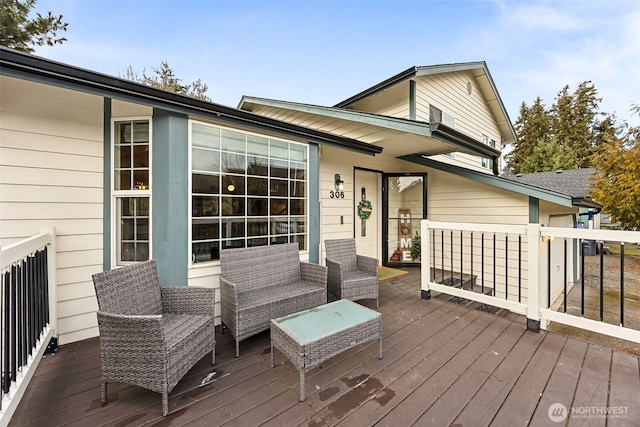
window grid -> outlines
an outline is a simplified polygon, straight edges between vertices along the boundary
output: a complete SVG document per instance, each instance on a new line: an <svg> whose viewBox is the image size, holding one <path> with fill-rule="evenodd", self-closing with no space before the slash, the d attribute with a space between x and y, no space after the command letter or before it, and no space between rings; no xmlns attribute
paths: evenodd
<svg viewBox="0 0 640 427"><path fill-rule="evenodd" d="M292 242L298 242L301 250L306 250L307 199L307 147L301 144L230 130L192 121L191 133L192 139L192 219L191 236L192 262L212 261L219 259L219 249L256 246Z"/></svg>

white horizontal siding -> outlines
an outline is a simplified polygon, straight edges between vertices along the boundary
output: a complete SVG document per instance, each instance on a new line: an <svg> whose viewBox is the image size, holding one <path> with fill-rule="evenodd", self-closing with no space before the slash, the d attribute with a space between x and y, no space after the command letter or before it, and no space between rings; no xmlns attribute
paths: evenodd
<svg viewBox="0 0 640 427"><path fill-rule="evenodd" d="M103 98L4 76L0 79L0 111L2 115L0 126L0 243L6 244L34 235L46 227L56 227L57 267L56 278L58 290L58 328L60 345L98 335L95 312L98 308L90 275L102 271L103 241Z"/></svg>
<svg viewBox="0 0 640 427"><path fill-rule="evenodd" d="M416 107L418 120L429 121L429 109L431 104L455 119L455 129L480 142L483 134L496 142L496 149L501 150L501 135L498 125L471 72L467 71L451 73L439 74L416 78ZM457 153L455 159L448 158L444 159L438 158L439 161L454 164L471 169L490 172L490 169L481 167L481 157ZM472 93L468 95L467 88L467 82L472 85Z"/></svg>

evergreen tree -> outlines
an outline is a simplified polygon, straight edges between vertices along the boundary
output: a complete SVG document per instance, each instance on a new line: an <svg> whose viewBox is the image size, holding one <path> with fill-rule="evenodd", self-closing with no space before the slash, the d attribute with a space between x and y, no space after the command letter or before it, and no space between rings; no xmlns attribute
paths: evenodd
<svg viewBox="0 0 640 427"><path fill-rule="evenodd" d="M29 53L34 53L34 46L41 46L45 45L52 46L56 44L61 44L67 40L65 37L58 37L58 32L67 30L68 23L62 21L63 15L55 16L49 11L46 17L37 12L35 18L29 18L30 13L35 6L37 0L0 0L0 45L24 52Z"/></svg>
<svg viewBox="0 0 640 427"><path fill-rule="evenodd" d="M528 107L524 102L521 104L519 117L514 126L518 137L514 145L514 149L505 157L507 162L506 172L513 174L523 173L522 166L528 157L531 156L535 148L538 143L548 141L551 136L550 131L551 122L550 117L541 98L537 97L532 106Z"/></svg>
<svg viewBox="0 0 640 427"><path fill-rule="evenodd" d="M191 84L183 85L181 79L177 78L174 72L169 65L167 61L162 61L159 68L152 67L153 74L148 75L144 69L141 77L135 72L131 66L128 67L122 77L135 82L140 83L156 88L176 93L187 96L206 101L211 101L206 95L208 86L199 79Z"/></svg>
<svg viewBox="0 0 640 427"><path fill-rule="evenodd" d="M576 160L573 154L564 146L560 144L555 140L551 141L538 141L538 144L535 146L531 155L526 158L521 166L521 173L529 173L553 171L563 169L561 170L576 169Z"/></svg>

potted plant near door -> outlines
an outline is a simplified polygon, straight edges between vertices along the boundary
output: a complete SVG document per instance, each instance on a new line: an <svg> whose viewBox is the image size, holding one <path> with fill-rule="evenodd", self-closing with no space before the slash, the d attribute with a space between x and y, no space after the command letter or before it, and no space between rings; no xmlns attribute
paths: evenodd
<svg viewBox="0 0 640 427"><path fill-rule="evenodd" d="M421 238L417 231L416 231L415 235L412 239L411 246L412 244L411 251L411 256L414 262L420 262L421 260Z"/></svg>

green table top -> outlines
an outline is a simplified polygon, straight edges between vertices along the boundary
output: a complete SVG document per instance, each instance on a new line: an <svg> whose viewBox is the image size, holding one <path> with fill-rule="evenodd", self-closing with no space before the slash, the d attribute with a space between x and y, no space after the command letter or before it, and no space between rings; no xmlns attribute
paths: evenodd
<svg viewBox="0 0 640 427"><path fill-rule="evenodd" d="M274 320L281 328L289 334L302 345L322 339L348 328L374 319L380 316L380 313L346 299L342 299L327 304L303 311L278 318Z"/></svg>

